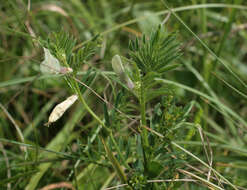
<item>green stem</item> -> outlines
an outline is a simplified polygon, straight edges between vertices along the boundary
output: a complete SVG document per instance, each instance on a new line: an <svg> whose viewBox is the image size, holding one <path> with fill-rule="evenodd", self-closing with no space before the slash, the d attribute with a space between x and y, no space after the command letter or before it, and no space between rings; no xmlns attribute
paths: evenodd
<svg viewBox="0 0 247 190"><path fill-rule="evenodd" d="M100 138L101 140L103 145L104 145L105 150L107 155L113 166L113 167L118 175L120 179L122 182L123 183L128 183L127 177L124 172L122 167L120 165L118 161L115 157L112 152L108 146L105 142L103 138L101 136Z"/></svg>
<svg viewBox="0 0 247 190"><path fill-rule="evenodd" d="M108 128L107 128L103 121L95 114L87 104L85 100L80 91L80 89L77 82L76 82L74 78L73 77L73 82L74 90L76 91L81 102L87 111L98 121L100 125L102 125L108 132L112 131Z"/></svg>
<svg viewBox="0 0 247 190"><path fill-rule="evenodd" d="M141 126L142 136L144 141L144 145L147 146L149 146L148 139L148 132L146 128L143 128L143 126L146 126L146 106L145 95L145 91L143 86L143 82L141 80L141 91L140 98L141 114Z"/></svg>

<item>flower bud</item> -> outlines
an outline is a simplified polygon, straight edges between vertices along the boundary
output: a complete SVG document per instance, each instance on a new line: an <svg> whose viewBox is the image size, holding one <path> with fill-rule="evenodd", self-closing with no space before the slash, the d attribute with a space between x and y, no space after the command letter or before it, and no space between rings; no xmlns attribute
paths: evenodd
<svg viewBox="0 0 247 190"><path fill-rule="evenodd" d="M71 107L78 98L78 96L77 95L73 95L67 98L67 99L55 106L55 107L52 111L49 117L48 122L49 123L45 124L49 126L49 124L54 122L58 120L65 112L69 107Z"/></svg>

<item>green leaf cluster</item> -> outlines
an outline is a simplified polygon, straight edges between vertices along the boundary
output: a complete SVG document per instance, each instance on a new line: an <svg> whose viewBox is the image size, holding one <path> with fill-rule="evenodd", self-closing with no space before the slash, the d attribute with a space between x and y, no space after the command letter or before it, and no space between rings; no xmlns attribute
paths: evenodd
<svg viewBox="0 0 247 190"><path fill-rule="evenodd" d="M172 62L178 58L181 54L179 50L179 44L175 41L176 37L176 35L172 33L173 34L166 35L161 26L159 26L157 30L154 30L151 34L149 38L148 38L144 34L140 41L137 37L136 40L130 42L129 46L131 59L134 61L141 72L141 74L145 75L151 72L153 72L157 74L164 74L164 73L177 67L178 65L175 64L171 65Z"/></svg>

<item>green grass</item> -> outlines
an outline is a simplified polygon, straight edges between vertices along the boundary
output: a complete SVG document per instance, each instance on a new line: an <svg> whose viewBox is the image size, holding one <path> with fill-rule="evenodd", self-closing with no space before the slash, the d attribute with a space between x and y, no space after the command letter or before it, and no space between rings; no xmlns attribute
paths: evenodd
<svg viewBox="0 0 247 190"><path fill-rule="evenodd" d="M152 1L144 0L132 1L82 0L60 1L39 0L27 1L11 0L0 3L0 153L0 189L41 189L50 185L62 185L59 189L95 190L100 189L160 189L247 189L247 101L247 78L246 53L247 47L246 18L247 3L241 0L225 1L194 0L188 1ZM73 68L74 72L70 74L45 75L40 72L40 64L44 60L43 47L47 47L63 66ZM53 108L72 94L78 94L78 100L58 121L51 123L49 128L45 125ZM124 69L117 71L112 68L112 59L117 53L120 57ZM158 35L154 32L166 17L167 19ZM162 42L167 44L168 48L162 48ZM133 88L126 82L133 81ZM178 53L176 43L180 49ZM146 38L141 37L144 33Z"/></svg>

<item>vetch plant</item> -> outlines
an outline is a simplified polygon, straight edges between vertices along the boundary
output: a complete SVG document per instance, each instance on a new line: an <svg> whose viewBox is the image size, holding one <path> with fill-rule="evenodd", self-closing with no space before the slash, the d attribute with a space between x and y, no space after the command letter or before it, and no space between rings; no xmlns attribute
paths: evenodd
<svg viewBox="0 0 247 190"><path fill-rule="evenodd" d="M41 71L46 73L51 71L44 66L52 67L56 67L63 75L73 95L55 107L49 118L48 124L54 122L62 116L63 114L78 98L84 107L98 123L101 130L97 134L96 138L99 140L96 147L91 145L96 137L89 141L87 147L80 151L79 158L86 160L84 161L95 163L102 162L106 165L110 163L120 179L121 183L125 184L127 189L162 189L173 186L173 183L168 184L162 183L150 183L150 180L157 179L175 179L178 175L176 168L183 163L184 158L172 148L171 142L176 136L177 131L175 127L186 119L186 117L192 106L180 107L176 105L175 97L172 86L165 86L154 80L157 77L163 78L167 72L179 66L173 63L181 54L179 50L179 46L175 39L175 34L167 34L160 25L149 37L144 35L141 39L130 41L128 58L117 55L113 56L112 61L112 67L117 76L120 80L111 79L117 82L125 88L118 92L114 100L113 106L108 106L104 102L104 120L92 110L87 103L83 95L85 88L80 87L77 77L77 73L82 65L86 63L94 52L97 44L95 40L86 44L86 46L76 52L72 52L76 42L70 37L63 33L54 34L48 41L40 41L45 50L45 59L41 65ZM128 138L124 136L115 137L119 130L125 127L130 118L127 110L140 114L139 124L133 129L135 133ZM93 80L94 76L91 72L96 73L96 70L89 69L82 82L89 86ZM127 99L136 99L138 103L135 107L127 103ZM158 134L164 137L162 140ZM61 72L61 70L66 70L66 72ZM147 113L147 109L152 110ZM122 134L129 133L127 131Z"/></svg>
<svg viewBox="0 0 247 190"><path fill-rule="evenodd" d="M80 88L76 80L76 75L80 67L86 60L90 58L95 48L92 46L93 42L90 43L85 47L81 49L76 53L72 53L72 50L76 42L73 38L69 37L66 33L60 32L62 33L55 33L46 41L40 40L40 45L44 46L45 58L40 67L42 73L52 73L59 74L57 73L65 74L64 78L69 86L73 93L78 94L71 97L76 97L78 96L81 101L88 111L98 119L96 120L101 121L92 111L88 106L85 101L82 95L81 91L85 91L85 88ZM72 98L69 98L55 108L60 108L60 105L68 107L78 98L73 98L73 101L68 101ZM89 75L90 71L85 75L84 81L88 81L88 86L92 81L92 77L91 80ZM61 114L65 110L61 110L59 114L53 114L61 116ZM53 115L51 117L53 122L54 118ZM53 110L57 111L58 109Z"/></svg>
<svg viewBox="0 0 247 190"><path fill-rule="evenodd" d="M67 74L73 72L73 71L74 70L69 67L62 67L57 59L52 55L51 54L49 50L45 48L43 48L44 50L44 60L41 64L40 67L40 71L45 74ZM58 120L64 113L78 98L78 96L77 95L73 95L69 97L64 101L57 105L56 106L52 111L49 117L48 122L44 125L48 125L48 126L52 123Z"/></svg>
<svg viewBox="0 0 247 190"><path fill-rule="evenodd" d="M192 106L178 107L176 104L173 91L171 86L165 86L154 80L157 77L161 78L165 76L166 72L176 68L180 65L172 63L181 55L178 47L179 47L175 40L175 34L165 34L161 27L160 27L148 37L144 35L141 39L136 38L136 40L131 41L129 47L130 48L129 59L125 58L121 59L119 55L115 55L112 60L112 66L119 78L121 82L127 84L128 89L133 92L139 103L140 118L140 124L138 128L139 134L135 135L136 150L130 157L134 158L129 174L129 178L128 185L134 189L164 189L166 185L164 184L154 184L148 183L148 180L160 178L176 178L177 174L176 169L179 164L183 162L176 151L174 152L170 142L177 137L176 135L177 132L174 128L180 123L184 121ZM160 102L152 108L151 106L154 99L160 99ZM147 107L151 108L152 112L148 117L147 115ZM161 140L157 133L159 133L165 138Z"/></svg>

